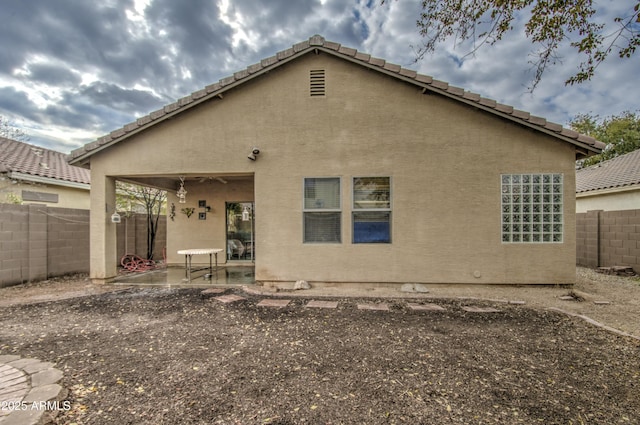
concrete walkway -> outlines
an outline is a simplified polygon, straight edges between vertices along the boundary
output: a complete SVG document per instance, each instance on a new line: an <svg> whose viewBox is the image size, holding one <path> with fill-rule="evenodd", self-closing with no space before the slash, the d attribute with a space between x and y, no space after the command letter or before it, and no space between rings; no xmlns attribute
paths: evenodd
<svg viewBox="0 0 640 425"><path fill-rule="evenodd" d="M57 414L57 411L71 408L68 401L63 401L68 392L59 383L63 376L63 372L53 367L54 363L44 362L36 359L24 358L14 355L0 355L0 425L31 425L45 423Z"/></svg>

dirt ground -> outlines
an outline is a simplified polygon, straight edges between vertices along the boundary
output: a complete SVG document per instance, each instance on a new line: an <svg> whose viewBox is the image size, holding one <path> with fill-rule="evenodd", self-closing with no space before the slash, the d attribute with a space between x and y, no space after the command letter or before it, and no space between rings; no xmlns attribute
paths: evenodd
<svg viewBox="0 0 640 425"><path fill-rule="evenodd" d="M201 294L202 289L97 287L81 277L0 289L0 354L15 354L52 362L63 371L71 410L59 412L55 424L262 424L419 423L510 424L640 424L640 341L595 326L581 318L548 309L552 307L591 318L632 335L640 335L640 285L637 279L601 275L590 270L578 269L578 283L572 288L546 287L459 287L432 285L428 294L403 294L385 289L313 290L271 294L275 298L294 297L288 306L277 310L256 305L268 296L248 293L237 287L225 291L247 299L227 304ZM338 309L306 308L309 299L337 300ZM444 311L413 311L408 303L435 304ZM390 311L358 310L358 304L389 304ZM463 310L465 306L494 307L498 313L475 313ZM574 294L574 300L564 301L559 297ZM525 301L524 305L504 301ZM609 301L604 306L593 301Z"/></svg>

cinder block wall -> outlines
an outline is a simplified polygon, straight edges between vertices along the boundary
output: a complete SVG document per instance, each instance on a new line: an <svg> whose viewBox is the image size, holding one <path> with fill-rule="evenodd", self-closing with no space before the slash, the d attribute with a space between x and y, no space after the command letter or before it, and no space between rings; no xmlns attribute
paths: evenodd
<svg viewBox="0 0 640 425"><path fill-rule="evenodd" d="M7 286L13 283L17 283L29 280L29 209L19 205L5 204L0 204L0 286Z"/></svg>
<svg viewBox="0 0 640 425"><path fill-rule="evenodd" d="M88 272L89 266L89 211L63 208L54 208L38 205L24 205L0 204L0 287L40 280L71 273Z"/></svg>
<svg viewBox="0 0 640 425"><path fill-rule="evenodd" d="M74 209L57 209L49 208L54 212L47 215L48 223L47 247L48 253L47 270L48 276L58 276L71 273L87 273L89 268L89 211Z"/></svg>
<svg viewBox="0 0 640 425"><path fill-rule="evenodd" d="M608 211L597 210L577 214L576 228L577 240L577 264L583 266L594 268L598 267L631 266L636 272L640 272L640 210Z"/></svg>
<svg viewBox="0 0 640 425"><path fill-rule="evenodd" d="M125 254L134 254L146 259L147 247L147 219L145 214L135 214L128 217L122 217L122 221L117 227L116 233L117 241L117 255L118 261ZM163 250L166 246L166 240L167 216L160 216L158 222L158 227L154 247L154 260L158 261L163 259Z"/></svg>
<svg viewBox="0 0 640 425"><path fill-rule="evenodd" d="M8 286L73 273L88 273L90 263L89 210L54 208L37 205L24 205L0 204L0 287ZM124 220L118 227L118 233L119 259L124 252L126 234L128 250L142 257L146 256L146 215L133 215L127 225L133 226L133 231L128 231ZM166 244L166 217L160 217L158 233L156 237L156 260L162 259L162 250Z"/></svg>

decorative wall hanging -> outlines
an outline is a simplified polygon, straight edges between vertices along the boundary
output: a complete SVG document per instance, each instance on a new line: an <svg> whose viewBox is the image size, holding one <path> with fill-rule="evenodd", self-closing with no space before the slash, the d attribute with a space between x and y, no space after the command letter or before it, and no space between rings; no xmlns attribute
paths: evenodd
<svg viewBox="0 0 640 425"><path fill-rule="evenodd" d="M180 176L180 186L176 193L177 197L178 197L179 203L186 203L186 196L187 192L184 187L184 177Z"/></svg>
<svg viewBox="0 0 640 425"><path fill-rule="evenodd" d="M183 208L182 207L181 212L187 216L187 218L191 218L189 217L194 213L195 209L196 208L187 207L189 208Z"/></svg>
<svg viewBox="0 0 640 425"><path fill-rule="evenodd" d="M169 216L172 221L176 220L175 219L176 212L175 205L174 203L171 203L170 211L170 215Z"/></svg>
<svg viewBox="0 0 640 425"><path fill-rule="evenodd" d="M206 220L206 214L207 212L211 212L211 207L207 205L207 204L206 200L199 200L198 203L198 207L203 209L203 211L199 213L198 218L201 220Z"/></svg>

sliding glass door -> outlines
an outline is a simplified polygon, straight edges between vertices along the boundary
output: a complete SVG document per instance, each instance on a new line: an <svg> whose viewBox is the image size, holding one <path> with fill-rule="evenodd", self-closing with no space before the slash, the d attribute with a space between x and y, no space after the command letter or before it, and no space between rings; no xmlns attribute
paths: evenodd
<svg viewBox="0 0 640 425"><path fill-rule="evenodd" d="M227 261L236 261L240 260L251 261L255 261L255 251L254 202L226 202L226 209Z"/></svg>

